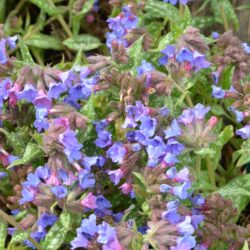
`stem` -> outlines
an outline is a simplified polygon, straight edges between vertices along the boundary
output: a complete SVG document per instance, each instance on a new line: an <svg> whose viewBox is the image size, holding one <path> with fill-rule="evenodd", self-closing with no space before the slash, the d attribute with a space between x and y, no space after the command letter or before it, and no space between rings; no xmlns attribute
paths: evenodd
<svg viewBox="0 0 250 250"><path fill-rule="evenodd" d="M172 78L175 87L183 94L185 94L185 98L188 106L191 107L193 107L194 106L191 98L189 94L187 93L189 92L187 92L180 87L182 86L178 85Z"/></svg>
<svg viewBox="0 0 250 250"><path fill-rule="evenodd" d="M184 7L185 9L184 5L180 4L179 7L180 16L183 16L184 12Z"/></svg>
<svg viewBox="0 0 250 250"><path fill-rule="evenodd" d="M0 216L6 221L20 231L25 232L25 230L20 226L18 222L14 221L16 220L14 219L2 210L0 208ZM42 250L41 246L37 243L35 239L34 239L29 235L27 238L34 246L37 250Z"/></svg>
<svg viewBox="0 0 250 250"><path fill-rule="evenodd" d="M197 179L199 177L201 168L201 158L202 157L198 156L196 158L196 167L195 165L196 169L196 173Z"/></svg>
<svg viewBox="0 0 250 250"><path fill-rule="evenodd" d="M69 37L72 37L73 35L70 29L67 24L62 15L58 15L57 18L64 30ZM56 7L53 2L52 0L48 0L49 4L54 7Z"/></svg>
<svg viewBox="0 0 250 250"><path fill-rule="evenodd" d="M229 30L229 26L227 18L225 14L225 11L223 6L221 3L220 8L221 16L223 20L223 23L225 31L228 31Z"/></svg>
<svg viewBox="0 0 250 250"><path fill-rule="evenodd" d="M214 189L216 189L215 174L215 172L211 162L211 159L207 158L206 157L206 161L208 173L210 181Z"/></svg>

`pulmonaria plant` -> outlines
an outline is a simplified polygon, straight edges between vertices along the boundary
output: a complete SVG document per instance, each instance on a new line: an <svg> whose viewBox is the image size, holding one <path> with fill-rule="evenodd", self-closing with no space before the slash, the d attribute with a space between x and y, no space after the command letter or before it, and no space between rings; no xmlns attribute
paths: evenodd
<svg viewBox="0 0 250 250"><path fill-rule="evenodd" d="M249 112L249 84L248 80L249 46L240 41L229 32L221 35L213 33L211 38L205 39L198 28L190 26L193 22L188 7L193 2L188 0L109 1L114 10L107 20L106 49L104 44L94 52L87 48L96 45L85 42L93 36L76 35L81 30L76 23L87 12L86 20L89 25L94 24L97 13L107 3L77 0L72 5L72 22L73 32L67 29L63 14L60 8L55 17L65 27L69 37L64 43L66 47L77 37L80 41L72 43L79 49L75 60L67 63L62 62L53 66L44 66L34 63L31 53L38 62L42 60L33 48L29 54L29 36L21 37L13 36L0 38L0 192L0 233L4 240L0 242L0 248L17 248L21 246L31 249L150 250L183 250L224 249L241 249L249 240L249 231L244 227L247 223L244 216L249 194L246 187L250 179L247 168L248 158L242 154L249 151L248 140L241 146L242 140L233 135L246 139L250 138ZM225 71L231 74L230 84L225 83ZM235 199L238 211L227 198ZM43 13L51 14L57 9L51 8ZM172 13L177 16L174 20L168 17ZM162 16L161 9L169 11ZM67 50L64 55L72 54ZM60 32L54 34L63 37ZM226 197L220 196L217 191Z"/></svg>

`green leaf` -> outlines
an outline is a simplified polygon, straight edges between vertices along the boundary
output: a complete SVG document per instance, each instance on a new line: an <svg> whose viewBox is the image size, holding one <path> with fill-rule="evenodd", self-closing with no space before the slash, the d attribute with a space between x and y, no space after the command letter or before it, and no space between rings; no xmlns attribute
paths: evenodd
<svg viewBox="0 0 250 250"><path fill-rule="evenodd" d="M10 243L8 245L8 249L17 249L15 248L11 248L9 247L13 247L17 244L15 243L21 243L29 237L29 232L25 231L24 233L24 231L20 232L21 231L16 231L12 237Z"/></svg>
<svg viewBox="0 0 250 250"><path fill-rule="evenodd" d="M6 0L0 0L0 22L3 23L4 23L5 14L6 8Z"/></svg>
<svg viewBox="0 0 250 250"><path fill-rule="evenodd" d="M180 22L180 17L178 9L172 5L164 2L151 0L148 0L146 5L145 8L147 12L147 14L153 17L158 18L163 18L169 20L170 20L173 22Z"/></svg>
<svg viewBox="0 0 250 250"><path fill-rule="evenodd" d="M5 243L7 235L7 224L1 217L0 219L0 249L4 249L5 245Z"/></svg>
<svg viewBox="0 0 250 250"><path fill-rule="evenodd" d="M225 186L221 188L216 192L218 192L224 197L232 200L234 205L236 206L238 210L238 214L242 213L241 212L246 206L250 201L250 174L244 174L246 175L239 176L235 178L231 181Z"/></svg>
<svg viewBox="0 0 250 250"><path fill-rule="evenodd" d="M221 151L223 147L234 135L233 126L231 125L227 126L226 126L222 132L221 132L217 138L216 142L211 145L210 148L210 149L214 150L215 154L212 156L213 162L213 164L215 167L216 168L218 164L221 157Z"/></svg>
<svg viewBox="0 0 250 250"><path fill-rule="evenodd" d="M25 44L31 46L38 48L46 49L61 50L63 49L63 46L60 40L53 36L51 36L43 34L35 34L30 37L29 38L29 39L24 41Z"/></svg>
<svg viewBox="0 0 250 250"><path fill-rule="evenodd" d="M147 187L146 182L142 174L141 173L133 172L134 180L134 187L136 199L141 208L146 201L147 193Z"/></svg>
<svg viewBox="0 0 250 250"><path fill-rule="evenodd" d="M201 170L203 171L200 171L199 177L194 180L192 185L192 189L197 190L202 190L204 192L208 192L214 190L213 186L212 186L210 181L209 179L208 172L205 170Z"/></svg>
<svg viewBox="0 0 250 250"><path fill-rule="evenodd" d="M16 160L12 163L9 165L7 169L11 168L11 167L19 165L23 165L31 162L35 159L40 155L41 155L41 150L39 149L37 144L32 143L28 143L28 144L23 155L21 159Z"/></svg>
<svg viewBox="0 0 250 250"><path fill-rule="evenodd" d="M237 16L235 12L235 9L230 0L219 0L221 1L215 0L211 0L211 7L213 12L214 12L215 21L221 24L225 24L225 20L223 19L226 19L229 26L233 26L236 29L238 29L239 24Z"/></svg>
<svg viewBox="0 0 250 250"><path fill-rule="evenodd" d="M194 151L196 152L195 153L203 158L210 157L210 158L214 156L216 152L212 149L208 148L203 148L199 150Z"/></svg>
<svg viewBox="0 0 250 250"><path fill-rule="evenodd" d="M25 44L23 40L20 39L18 45L19 43L19 46L23 60L23 61L27 63L34 64L34 61L31 55L27 45Z"/></svg>
<svg viewBox="0 0 250 250"><path fill-rule="evenodd" d="M29 0L29 2L33 3L35 5L45 12L46 13L51 16L54 16L59 15L64 13L66 9L64 8L66 7L58 6L53 6L50 4L49 4L48 0Z"/></svg>
<svg viewBox="0 0 250 250"><path fill-rule="evenodd" d="M242 249L243 250L249 250L248 242L246 240Z"/></svg>
<svg viewBox="0 0 250 250"><path fill-rule="evenodd" d="M69 233L77 227L79 226L81 219L82 215L63 212L60 216L59 220L53 225L47 234L45 238L40 244L43 248L45 250L54 250L59 249L62 244L65 243L65 239Z"/></svg>
<svg viewBox="0 0 250 250"><path fill-rule="evenodd" d="M220 80L219 82L222 88L225 89L230 89L232 81L235 68L233 65L230 65L226 67L223 71L221 75L219 80Z"/></svg>
<svg viewBox="0 0 250 250"><path fill-rule="evenodd" d="M63 41L64 42L62 43L70 49L77 51L81 49L84 51L89 51L97 48L101 46L101 43L99 39L98 38L88 34L81 34L83 35L78 35L71 38L69 38Z"/></svg>
<svg viewBox="0 0 250 250"><path fill-rule="evenodd" d="M243 142L240 150L234 152L233 155L233 162L235 163L237 161L236 167L240 167L250 162L250 139L247 140Z"/></svg>

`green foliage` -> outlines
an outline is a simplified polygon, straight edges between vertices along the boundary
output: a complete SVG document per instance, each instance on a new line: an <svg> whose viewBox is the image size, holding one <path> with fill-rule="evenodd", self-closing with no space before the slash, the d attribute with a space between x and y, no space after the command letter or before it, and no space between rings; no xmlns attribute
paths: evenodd
<svg viewBox="0 0 250 250"><path fill-rule="evenodd" d="M245 208L250 201L250 174L244 174L246 175L239 176L235 178L226 185L218 190L219 193L224 197L228 199L231 199L233 203L238 210L238 214L240 214L243 209Z"/></svg>

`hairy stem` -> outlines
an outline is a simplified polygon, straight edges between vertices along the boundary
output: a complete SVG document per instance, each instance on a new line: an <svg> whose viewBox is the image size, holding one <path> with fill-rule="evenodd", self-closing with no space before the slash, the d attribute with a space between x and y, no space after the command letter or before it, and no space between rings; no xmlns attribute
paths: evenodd
<svg viewBox="0 0 250 250"><path fill-rule="evenodd" d="M0 208L0 216L6 221L10 224L14 226L17 230L25 232L25 230L20 226L18 222L14 221L16 220L14 219L2 210ZM34 239L29 235L27 238L33 245L37 250L42 250L41 246L37 243L35 239Z"/></svg>
<svg viewBox="0 0 250 250"><path fill-rule="evenodd" d="M206 161L207 168L210 181L214 189L216 189L215 174L214 167L213 169L212 163L210 158L207 158Z"/></svg>

